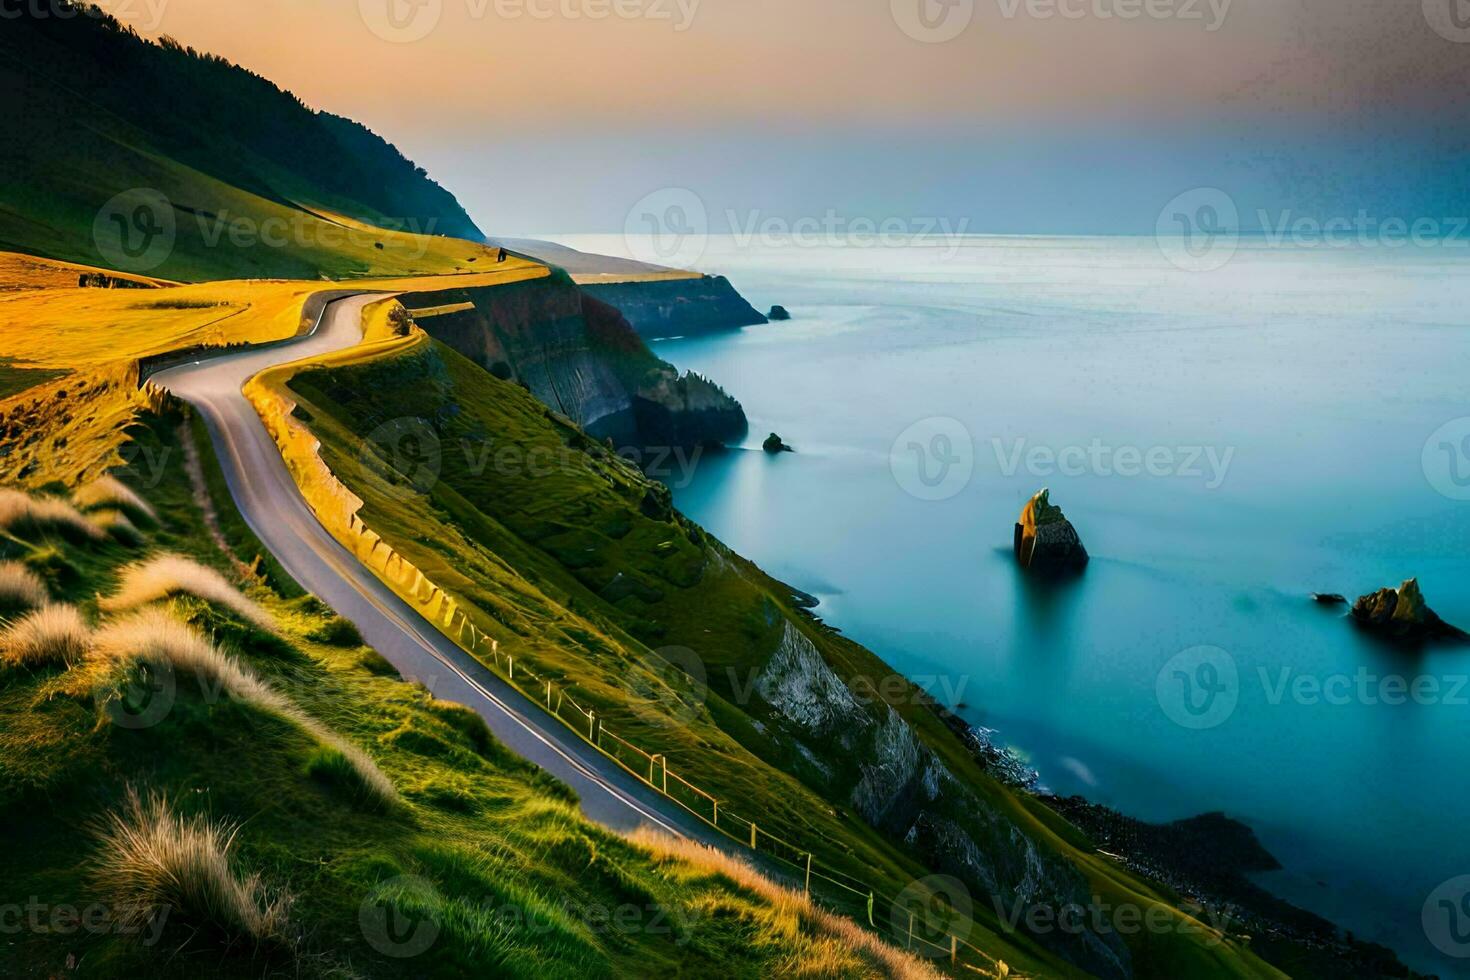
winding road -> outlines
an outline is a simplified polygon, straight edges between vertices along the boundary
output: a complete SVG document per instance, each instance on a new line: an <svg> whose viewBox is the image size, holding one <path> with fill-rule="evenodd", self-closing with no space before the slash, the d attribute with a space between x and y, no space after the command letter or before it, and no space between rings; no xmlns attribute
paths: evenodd
<svg viewBox="0 0 1470 980"><path fill-rule="evenodd" d="M248 525L294 579L358 628L366 642L391 662L406 679L423 682L436 697L470 706L482 716L501 743L571 786L579 795L584 815L616 832L648 827L729 849L730 842L678 806L642 784L553 719L452 642L384 584L322 526L292 480L276 445L241 388L250 378L267 368L350 347L362 341L362 310L383 294L360 294L327 302L313 331L299 339L181 365L156 374L150 380L195 407L204 418L234 501Z"/></svg>

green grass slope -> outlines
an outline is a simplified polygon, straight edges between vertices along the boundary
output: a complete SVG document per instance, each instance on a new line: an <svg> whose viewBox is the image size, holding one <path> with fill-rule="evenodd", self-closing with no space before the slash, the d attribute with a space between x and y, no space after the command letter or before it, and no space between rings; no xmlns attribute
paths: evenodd
<svg viewBox="0 0 1470 980"><path fill-rule="evenodd" d="M1003 877L1010 855L1032 854L1038 883L1086 903L1089 893L1112 908L1177 910L1179 899L1132 876L1096 852L1078 831L1028 797L1016 795L986 774L930 707L903 682L888 696L889 669L867 649L801 616L789 591L670 509L668 493L521 390L437 344L420 352L350 369L306 372L292 381L302 416L322 441L324 459L367 503L360 516L439 586L487 615L483 629L559 685L571 684L608 727L668 761L722 800L722 808L758 822L762 829L819 851L821 860L891 896L928 879L935 850L903 833L902 820L961 822L983 836L977 844ZM794 731L755 682L791 627L799 631L847 688L858 691L863 678L881 687L893 710L963 789L926 805L896 805L898 819L871 826L852 812L851 791L875 761L848 748L841 730L818 736ZM1275 971L1250 953L1243 938L1211 935L1191 919L1170 910L1165 928L1124 935L1133 977L1275 976ZM972 877L972 943L1027 974L1077 976L1079 961L1103 965L1096 949L1050 929L1009 928L981 882Z"/></svg>
<svg viewBox="0 0 1470 980"><path fill-rule="evenodd" d="M311 109L263 78L223 60L167 41L152 44L105 16L86 14L58 0L73 16L34 16L29 6L6 18L0 37L0 82L6 90L7 124L0 128L0 162L7 176L0 188L0 247L117 269L121 237L114 214L131 223L138 201L164 199L170 204L127 233L137 269L180 280L257 277L307 278L454 269L430 262L423 241L405 243L350 229L353 221L392 230L480 241L482 235L452 196L389 144L355 122ZM172 224L176 241L166 259L145 251L153 230ZM141 189L150 196L128 198L109 208L116 195Z"/></svg>
<svg viewBox="0 0 1470 980"><path fill-rule="evenodd" d="M399 680L391 667L309 595L289 600L256 581L246 589L275 624L269 630L229 602L179 595L152 605L173 622L189 624L292 707L286 714L198 672L113 667L98 639L74 662L17 662L8 629L22 614L10 607L0 617L0 854L7 881L0 976L314 977L584 977L673 974L696 976L926 976L925 968L891 951L852 941L851 928L709 856L620 838L582 820L569 790L504 750L475 715ZM104 631L124 614L106 608L129 563L166 551L191 557L229 576L233 563L212 545L183 460L190 427L179 418L151 417L132 431L141 456L169 461L162 472L130 466L121 479L162 515L157 526L126 504L141 530L94 538L65 523L45 525L0 514L0 559L30 570L53 601L74 604L88 628ZM129 821L129 794L168 801L167 819L136 823L134 830L161 848L145 853L116 832ZM364 791L363 766L378 768L393 783L390 800ZM14 565L0 575L0 604L13 596ZM168 914L141 915L161 901ZM166 879L158 867L184 869Z"/></svg>

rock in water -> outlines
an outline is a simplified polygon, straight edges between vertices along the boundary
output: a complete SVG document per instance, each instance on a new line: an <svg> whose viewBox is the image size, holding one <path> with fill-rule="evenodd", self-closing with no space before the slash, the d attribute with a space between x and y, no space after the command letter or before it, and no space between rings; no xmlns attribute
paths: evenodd
<svg viewBox="0 0 1470 980"><path fill-rule="evenodd" d="M1324 605L1345 605L1347 601L1346 597L1340 594L1334 593L1312 593L1311 596L1316 603Z"/></svg>
<svg viewBox="0 0 1470 980"><path fill-rule="evenodd" d="M1065 517L1060 509L1049 502L1049 489L1042 489L1025 504L1015 528L1014 539L1015 555L1022 568L1045 573L1063 573L1080 571L1088 564L1089 556L1074 527Z"/></svg>
<svg viewBox="0 0 1470 980"><path fill-rule="evenodd" d="M785 452L795 452L792 447L784 443L780 436L777 433L771 432L763 444L764 451L770 454L777 454Z"/></svg>
<svg viewBox="0 0 1470 980"><path fill-rule="evenodd" d="M1416 579L1412 578L1404 582L1396 589L1385 588L1360 597L1353 605L1351 614L1355 621L1366 628L1398 639L1411 640L1436 639L1468 639L1467 634L1445 622L1429 608Z"/></svg>
<svg viewBox="0 0 1470 980"><path fill-rule="evenodd" d="M791 315L784 306L776 305L771 308L768 317L769 321L790 321Z"/></svg>

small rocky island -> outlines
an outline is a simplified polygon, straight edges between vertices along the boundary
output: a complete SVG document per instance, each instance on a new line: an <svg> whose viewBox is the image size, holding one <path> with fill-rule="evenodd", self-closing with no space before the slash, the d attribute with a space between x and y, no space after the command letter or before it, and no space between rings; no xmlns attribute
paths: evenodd
<svg viewBox="0 0 1470 980"><path fill-rule="evenodd" d="M1049 502L1049 489L1042 489L1030 499L1022 510L1014 532L1014 547L1016 559L1022 568L1044 574L1063 574L1080 572L1089 563L1089 556L1076 530L1063 514L1060 508Z"/></svg>
<svg viewBox="0 0 1470 980"><path fill-rule="evenodd" d="M1398 640L1413 641L1437 639L1468 640L1470 635L1444 621L1428 607L1416 578L1409 578L1396 589L1386 588L1362 596L1352 605L1351 616L1363 628Z"/></svg>
<svg viewBox="0 0 1470 980"><path fill-rule="evenodd" d="M773 432L768 435L763 444L764 451L773 455L783 453L791 453L795 451L791 446L786 444L777 433Z"/></svg>
<svg viewBox="0 0 1470 980"><path fill-rule="evenodd" d="M778 305L774 305L771 309L768 315L768 320L773 321L789 321L792 317L788 310L784 306Z"/></svg>

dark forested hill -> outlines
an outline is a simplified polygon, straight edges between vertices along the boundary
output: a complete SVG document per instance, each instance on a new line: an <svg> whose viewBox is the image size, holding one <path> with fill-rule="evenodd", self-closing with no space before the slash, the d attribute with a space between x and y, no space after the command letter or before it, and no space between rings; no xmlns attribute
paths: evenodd
<svg viewBox="0 0 1470 980"><path fill-rule="evenodd" d="M44 17L26 13L0 21L0 86L7 111L0 132L0 160L7 177L0 189L0 247L108 266L106 208L116 194L137 190L172 207L178 245L153 273L183 280L235 275L304 275L399 270L388 248L365 242L366 256L344 257L319 222L340 230L356 221L390 229L480 240L482 235L454 197L390 144L355 122L307 107L297 97L243 67L167 40L152 42L92 8L55 0ZM253 231L270 218L289 227L285 244L268 249L244 248L218 231L243 217ZM93 232L101 214L102 243Z"/></svg>

